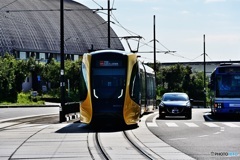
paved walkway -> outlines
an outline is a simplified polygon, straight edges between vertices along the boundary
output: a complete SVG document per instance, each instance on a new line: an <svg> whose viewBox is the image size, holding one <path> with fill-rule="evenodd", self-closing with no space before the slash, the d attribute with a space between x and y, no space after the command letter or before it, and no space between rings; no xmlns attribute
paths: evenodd
<svg viewBox="0 0 240 160"><path fill-rule="evenodd" d="M90 154L88 150L94 147L88 144L94 144L93 140L95 140L89 136L89 128L79 123L69 123L47 124L37 122L32 124L27 123L16 125L18 122L12 122L4 123L0 123L0 160L19 159L32 159L37 160L48 159L75 160L83 159L85 160L90 159L94 159L94 157L99 157L94 153ZM139 124L139 128L131 130L132 134L138 138L145 146L149 148L149 155L153 152L157 153L161 159L192 159L192 158L165 143L155 136L148 130L144 118ZM6 128L6 127L11 125L11 127ZM145 119L148 117L144 117Z"/></svg>

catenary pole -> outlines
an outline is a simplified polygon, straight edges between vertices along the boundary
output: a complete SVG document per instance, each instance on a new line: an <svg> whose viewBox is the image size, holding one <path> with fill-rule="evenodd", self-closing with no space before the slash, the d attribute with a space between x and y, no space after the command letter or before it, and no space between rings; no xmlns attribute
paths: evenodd
<svg viewBox="0 0 240 160"><path fill-rule="evenodd" d="M204 56L204 108L206 108L206 59L205 44L205 33L203 36L203 46L204 54L203 52Z"/></svg>
<svg viewBox="0 0 240 160"><path fill-rule="evenodd" d="M108 48L112 47L111 46L110 41L110 9L111 11L110 6L110 0L108 0Z"/></svg>
<svg viewBox="0 0 240 160"><path fill-rule="evenodd" d="M156 26L155 21L155 14L153 17L153 39L154 53L154 67L155 77L155 81L157 81L157 76L156 73L157 75L156 64L156 29L155 24ZM155 87L155 100L156 98L156 94L157 90ZM157 107L156 101L155 103L155 107Z"/></svg>
<svg viewBox="0 0 240 160"><path fill-rule="evenodd" d="M155 77L156 79L156 35L155 22L155 16L154 14L153 21L154 21L153 24L153 39L154 53L154 65Z"/></svg>
<svg viewBox="0 0 240 160"><path fill-rule="evenodd" d="M65 88L64 71L64 0L61 0L60 3L60 48L61 60L60 64L61 62L60 71L60 81L61 97L61 105L59 110L59 114L60 122L64 122L65 120L65 112L64 114L65 108Z"/></svg>

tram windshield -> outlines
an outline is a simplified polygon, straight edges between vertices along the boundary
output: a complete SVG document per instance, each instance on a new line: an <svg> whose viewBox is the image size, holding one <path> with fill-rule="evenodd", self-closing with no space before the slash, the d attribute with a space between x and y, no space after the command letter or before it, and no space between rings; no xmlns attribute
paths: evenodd
<svg viewBox="0 0 240 160"><path fill-rule="evenodd" d="M123 98L124 89L125 84L126 74L125 68L94 68L92 71L92 84L93 94L95 98L100 99L119 99Z"/></svg>

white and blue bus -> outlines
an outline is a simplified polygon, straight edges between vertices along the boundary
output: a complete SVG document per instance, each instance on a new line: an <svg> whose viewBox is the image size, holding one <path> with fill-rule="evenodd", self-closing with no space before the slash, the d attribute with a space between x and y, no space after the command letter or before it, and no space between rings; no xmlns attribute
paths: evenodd
<svg viewBox="0 0 240 160"><path fill-rule="evenodd" d="M231 114L240 113L240 64L222 64L215 68L215 70L211 73L209 88L210 86L211 91L213 91L212 103L211 108L212 114L216 115L219 114Z"/></svg>

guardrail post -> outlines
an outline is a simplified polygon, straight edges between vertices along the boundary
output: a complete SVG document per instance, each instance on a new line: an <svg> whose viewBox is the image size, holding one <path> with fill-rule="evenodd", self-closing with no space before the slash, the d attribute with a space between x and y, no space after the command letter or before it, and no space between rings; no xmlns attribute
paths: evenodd
<svg viewBox="0 0 240 160"><path fill-rule="evenodd" d="M63 105L60 105L59 110L59 119L60 123L65 122L66 121L64 109L65 107L65 105L61 106Z"/></svg>

